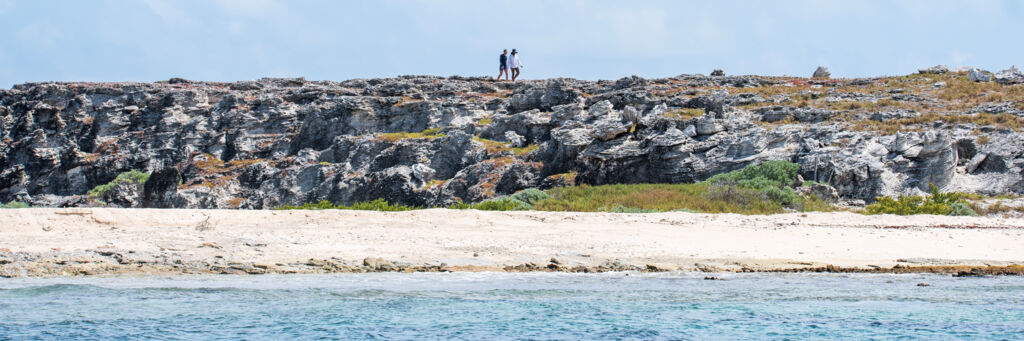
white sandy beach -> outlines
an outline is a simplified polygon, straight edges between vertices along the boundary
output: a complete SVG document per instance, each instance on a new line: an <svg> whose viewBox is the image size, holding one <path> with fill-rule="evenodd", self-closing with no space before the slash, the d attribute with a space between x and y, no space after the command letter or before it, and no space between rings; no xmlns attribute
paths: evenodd
<svg viewBox="0 0 1024 341"><path fill-rule="evenodd" d="M357 264L367 257L377 257L397 263L495 267L532 263L544 265L554 258L564 266L594 266L610 261L672 270L727 269L741 267L760 269L787 269L826 264L848 267L891 267L895 265L1003 265L1024 263L1024 221L1015 219L931 216L867 216L850 213L822 213L757 216L677 213L633 214L538 212L495 212L437 209L403 212L342 211L277 211L79 208L62 209L0 209L0 251L27 254L69 254L90 250L110 250L165 259L172 257L188 260L222 260L228 263L284 264L331 258Z"/></svg>

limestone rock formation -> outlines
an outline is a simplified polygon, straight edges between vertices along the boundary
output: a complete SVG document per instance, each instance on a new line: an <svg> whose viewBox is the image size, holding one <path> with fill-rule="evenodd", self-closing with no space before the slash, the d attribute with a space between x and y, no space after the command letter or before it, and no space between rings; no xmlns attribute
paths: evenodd
<svg viewBox="0 0 1024 341"><path fill-rule="evenodd" d="M231 83L202 82L177 79L153 83L28 83L0 91L0 202L16 200L44 206L115 205L125 207L237 208L260 209L325 200L340 204L383 198L395 203L428 206L477 201L532 187L643 182L692 182L768 160L788 160L799 164L802 177L831 186L815 189L815 194L833 199L830 188L843 198L872 201L877 195L920 192L931 182L947 189L992 194L1023 191L1024 137L1014 129L970 118L997 114L1024 115L1018 98L981 104L965 111L942 97L933 83L974 76L974 69L969 75L937 72L880 91L887 79L833 80L777 77L684 75L660 79L629 77L614 81L555 79L504 83L469 77L404 76L391 79L355 79L340 82L269 78ZM131 169L151 174L144 186L115 184L99 199L85 194ZM1001 71L998 86L1013 87L1020 71ZM939 117L924 120L921 107ZM829 76L822 66L814 76Z"/></svg>
<svg viewBox="0 0 1024 341"><path fill-rule="evenodd" d="M969 72L969 80L976 82L987 82L991 80L992 76L990 72L982 70L976 68L972 68Z"/></svg>
<svg viewBox="0 0 1024 341"><path fill-rule="evenodd" d="M1005 70L999 72L993 75L993 80L998 83L1003 84L1015 84L1024 83L1024 73L1014 66L1012 66Z"/></svg>
<svg viewBox="0 0 1024 341"><path fill-rule="evenodd" d="M829 78L831 74L827 68L823 66L818 66L815 70L812 76L812 78Z"/></svg>
<svg viewBox="0 0 1024 341"><path fill-rule="evenodd" d="M920 68L918 72L921 74L943 74L949 72L949 68L945 65L937 65L930 67L921 69Z"/></svg>

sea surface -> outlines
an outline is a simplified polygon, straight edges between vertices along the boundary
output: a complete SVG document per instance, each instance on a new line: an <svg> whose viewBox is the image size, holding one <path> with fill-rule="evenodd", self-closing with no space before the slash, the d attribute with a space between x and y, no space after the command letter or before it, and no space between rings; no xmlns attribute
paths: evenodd
<svg viewBox="0 0 1024 341"><path fill-rule="evenodd" d="M0 339L110 340L127 339L217 340L222 339L460 339L483 340L526 339L932 339L1024 339L1024 277L956 278L941 275L813 274L710 274L723 280L705 280L703 273L650 274L480 273L378 273L374 274L138 277L34 279L0 279Z"/></svg>

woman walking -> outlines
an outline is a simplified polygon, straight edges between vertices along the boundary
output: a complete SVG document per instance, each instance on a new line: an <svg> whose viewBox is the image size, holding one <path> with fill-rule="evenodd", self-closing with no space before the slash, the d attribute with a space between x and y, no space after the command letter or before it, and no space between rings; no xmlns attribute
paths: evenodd
<svg viewBox="0 0 1024 341"><path fill-rule="evenodd" d="M507 66L508 52L507 48L499 57L499 74L496 80L500 82L503 73L508 81L508 64Z"/></svg>
<svg viewBox="0 0 1024 341"><path fill-rule="evenodd" d="M517 50L513 49L509 58L509 65L508 65L512 72L512 81L514 82L518 76L520 72L519 70L522 65L519 60Z"/></svg>

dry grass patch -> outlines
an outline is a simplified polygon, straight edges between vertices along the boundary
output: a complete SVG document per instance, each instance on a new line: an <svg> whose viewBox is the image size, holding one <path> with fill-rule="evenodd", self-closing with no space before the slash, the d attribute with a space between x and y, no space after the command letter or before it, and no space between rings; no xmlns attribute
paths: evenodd
<svg viewBox="0 0 1024 341"><path fill-rule="evenodd" d="M424 184L423 189L427 190L442 186L446 183L448 182L448 180L436 179L428 182Z"/></svg>
<svg viewBox="0 0 1024 341"><path fill-rule="evenodd" d="M882 121L868 120L860 120L852 123L851 129L858 131L875 131L883 133L890 134L901 131L905 132L910 131L921 131L923 124L939 122L946 124L975 124L981 126L992 126L998 128L1012 129L1019 132L1024 126L1024 119L1011 114L1004 113L998 114L979 113L977 114L940 114L932 112L916 117Z"/></svg>
<svg viewBox="0 0 1024 341"><path fill-rule="evenodd" d="M717 213L761 214L780 213L784 211L781 205L761 198L759 193L749 189L750 202L741 202L724 198L710 198L707 194L711 185L703 183L694 184L624 184L593 186L584 185L572 187L555 188L548 191L552 198L536 203L535 209L549 211L565 211L598 212L608 211L618 207L654 211L674 211L678 210Z"/></svg>
<svg viewBox="0 0 1024 341"><path fill-rule="evenodd" d="M682 109L677 109L664 113L663 116L671 119L686 120L695 118L704 115L705 113L704 109L700 108L680 108Z"/></svg>
<svg viewBox="0 0 1024 341"><path fill-rule="evenodd" d="M431 129L426 129L420 132L406 132L384 133L380 134L378 137L374 138L379 141L384 141L395 142L408 139L431 139L445 137L446 135L439 133L440 128L429 128Z"/></svg>
<svg viewBox="0 0 1024 341"><path fill-rule="evenodd" d="M508 143L486 139L475 135L472 139L483 144L487 153L490 154L497 154L505 152L510 152L515 155L520 156L528 154L538 149L540 145L532 144L522 147L511 147Z"/></svg>

